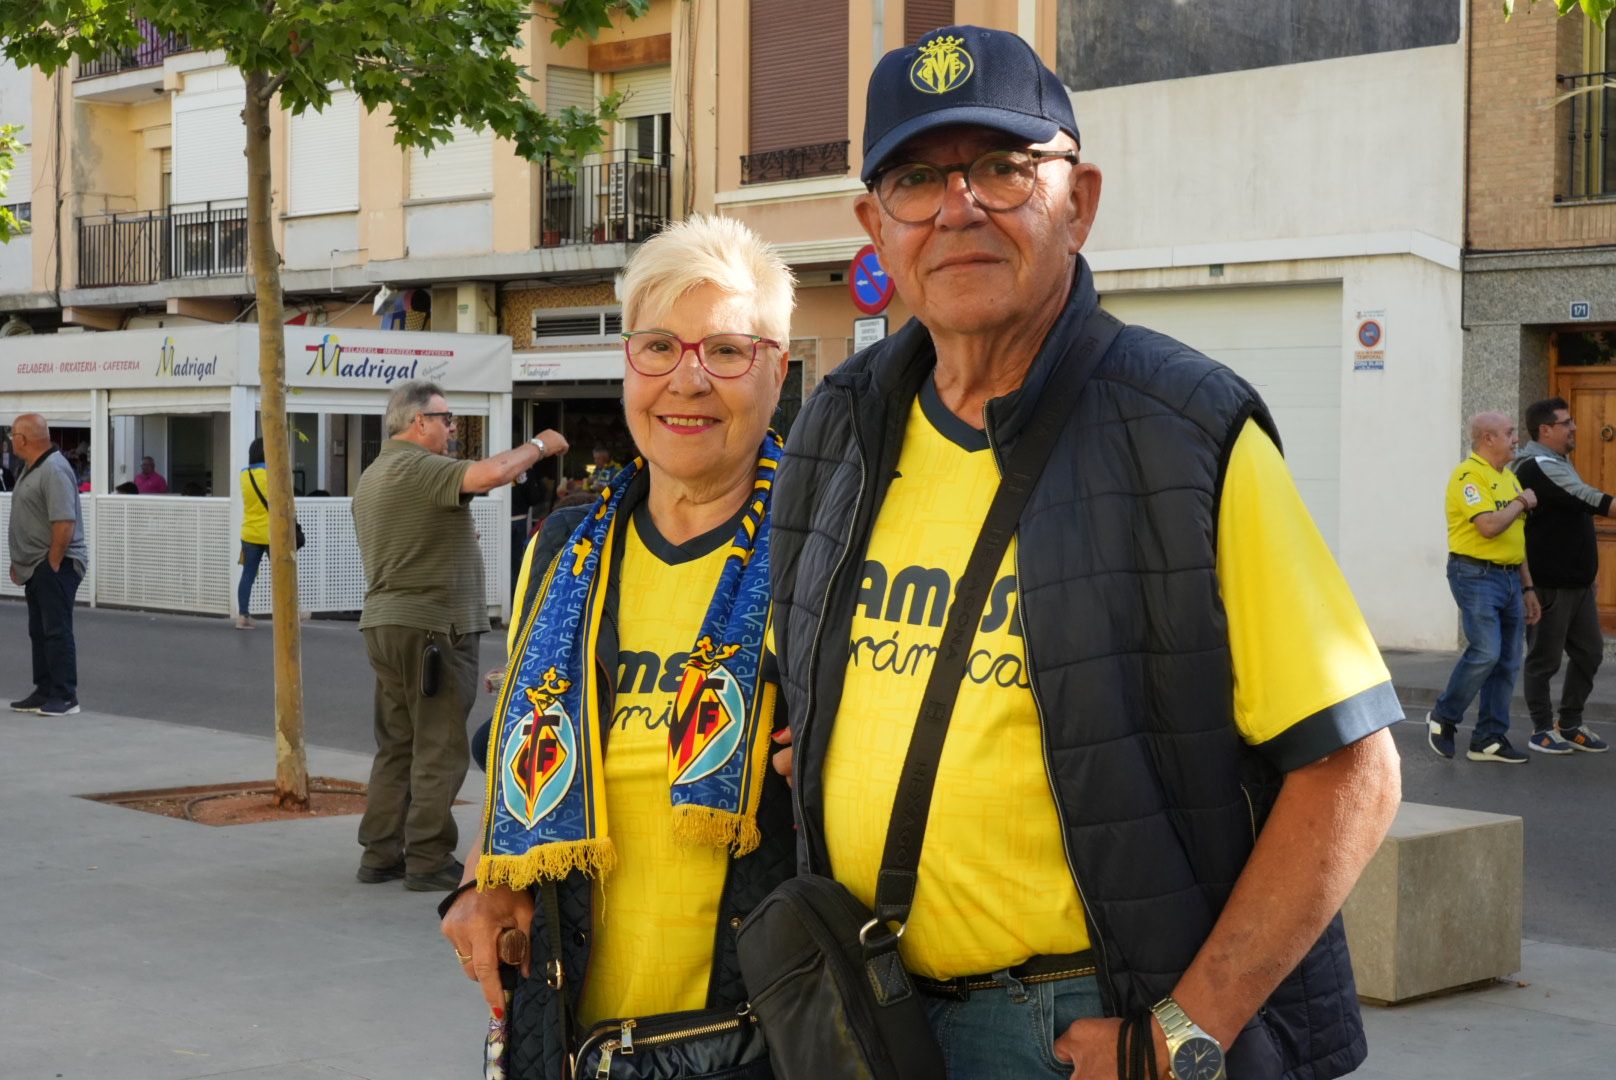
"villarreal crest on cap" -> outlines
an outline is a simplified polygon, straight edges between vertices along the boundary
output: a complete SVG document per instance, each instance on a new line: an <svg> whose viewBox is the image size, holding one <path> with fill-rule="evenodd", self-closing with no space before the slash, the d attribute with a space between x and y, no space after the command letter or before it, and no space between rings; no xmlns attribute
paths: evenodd
<svg viewBox="0 0 1616 1080"><path fill-rule="evenodd" d="M1067 90L1025 41L1013 33L974 26L950 26L929 33L914 45L890 52L881 59L869 82L861 177L868 184L896 150L909 139L935 128L951 125L975 125L1003 131L1032 143L1045 142L1060 131L1079 137Z"/></svg>

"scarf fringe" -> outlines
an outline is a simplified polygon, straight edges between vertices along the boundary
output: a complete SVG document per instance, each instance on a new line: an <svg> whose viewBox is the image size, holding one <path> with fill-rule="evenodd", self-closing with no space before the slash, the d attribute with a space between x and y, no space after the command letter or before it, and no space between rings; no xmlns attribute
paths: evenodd
<svg viewBox="0 0 1616 1080"><path fill-rule="evenodd" d="M616 850L608 838L539 844L518 855L494 854L483 853L479 860L476 877L478 892L501 886L517 889L527 888L545 881L560 881L575 869L592 878L604 878L616 865Z"/></svg>
<svg viewBox="0 0 1616 1080"><path fill-rule="evenodd" d="M754 814L744 816L715 808L691 804L674 807L672 830L675 841L685 845L710 847L729 850L734 857L745 856L760 847L762 837Z"/></svg>

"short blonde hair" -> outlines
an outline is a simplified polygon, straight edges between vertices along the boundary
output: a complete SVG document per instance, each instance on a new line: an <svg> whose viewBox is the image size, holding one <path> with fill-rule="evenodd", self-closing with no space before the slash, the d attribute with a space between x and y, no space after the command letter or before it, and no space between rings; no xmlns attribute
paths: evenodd
<svg viewBox="0 0 1616 1080"><path fill-rule="evenodd" d="M795 276L775 249L745 224L735 219L697 214L664 228L649 240L629 259L615 285L627 328L634 328L642 312L667 310L690 290L710 284L729 294L751 298L762 334L788 346L794 299Z"/></svg>

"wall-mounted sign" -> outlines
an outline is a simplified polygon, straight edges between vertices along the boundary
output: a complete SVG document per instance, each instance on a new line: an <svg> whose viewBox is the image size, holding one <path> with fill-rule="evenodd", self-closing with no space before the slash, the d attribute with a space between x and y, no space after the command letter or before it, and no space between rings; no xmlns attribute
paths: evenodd
<svg viewBox="0 0 1616 1080"><path fill-rule="evenodd" d="M1570 319L1574 321L1586 321L1591 319L1591 302L1585 300L1569 302Z"/></svg>
<svg viewBox="0 0 1616 1080"><path fill-rule="evenodd" d="M884 315L853 320L853 348L856 353L882 340L887 334L888 319Z"/></svg>
<svg viewBox="0 0 1616 1080"><path fill-rule="evenodd" d="M1379 372L1384 370L1385 361L1386 319L1384 310L1364 310L1356 313L1356 325L1353 344L1353 371L1358 372Z"/></svg>
<svg viewBox="0 0 1616 1080"><path fill-rule="evenodd" d="M866 244L856 255L849 270L849 289L855 306L867 315L876 315L885 309L894 294L895 286L881 265L873 245Z"/></svg>

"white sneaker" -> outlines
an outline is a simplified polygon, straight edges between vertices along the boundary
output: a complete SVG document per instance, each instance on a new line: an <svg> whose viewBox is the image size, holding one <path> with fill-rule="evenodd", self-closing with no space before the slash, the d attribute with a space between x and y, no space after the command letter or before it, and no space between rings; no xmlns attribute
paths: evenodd
<svg viewBox="0 0 1616 1080"><path fill-rule="evenodd" d="M241 630L246 630L255 628L257 624L248 615L238 615L235 620L235 628Z"/></svg>

